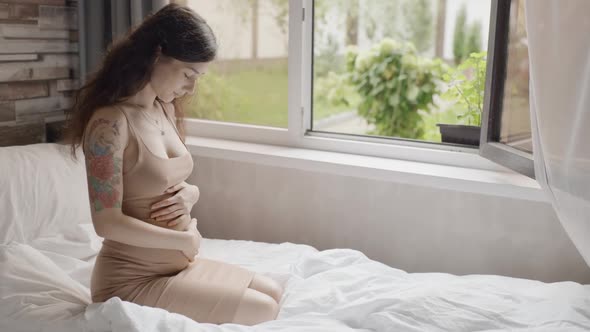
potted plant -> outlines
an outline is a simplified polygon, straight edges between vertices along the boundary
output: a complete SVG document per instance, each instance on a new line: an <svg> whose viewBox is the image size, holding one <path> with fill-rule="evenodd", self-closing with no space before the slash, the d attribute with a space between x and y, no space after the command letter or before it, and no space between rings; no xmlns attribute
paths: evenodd
<svg viewBox="0 0 590 332"><path fill-rule="evenodd" d="M444 99L456 102L453 106L453 111L457 113L457 123L453 124L449 124L437 123L441 134L442 142L478 146L480 139L485 84L486 68L486 52L479 52L477 53L471 53L469 57L455 69L451 69L442 77L449 85L448 89L440 96Z"/></svg>

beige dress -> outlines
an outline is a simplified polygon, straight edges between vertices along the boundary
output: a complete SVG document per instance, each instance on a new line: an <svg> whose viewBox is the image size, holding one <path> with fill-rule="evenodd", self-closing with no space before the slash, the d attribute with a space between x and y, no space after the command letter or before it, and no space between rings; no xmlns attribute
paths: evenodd
<svg viewBox="0 0 590 332"><path fill-rule="evenodd" d="M139 247L107 239L104 239L102 247L98 254L91 278L91 293L93 302L103 302L116 295L123 300L142 305L161 308L187 316L198 322L207 323L232 323L240 301L254 276L254 272L232 264L201 258L197 255L191 263L181 251ZM181 156L169 159L154 155L141 139L140 131L135 128L125 110L120 108L127 118L129 126L130 138L137 140L138 152L138 162L123 174L123 196L122 209L125 214L149 223L157 224L149 218L150 205L172 195L163 193L166 189L187 179L193 169L193 160L189 152ZM174 124L168 118L170 123L180 138ZM157 222L158 226L165 227L165 223Z"/></svg>

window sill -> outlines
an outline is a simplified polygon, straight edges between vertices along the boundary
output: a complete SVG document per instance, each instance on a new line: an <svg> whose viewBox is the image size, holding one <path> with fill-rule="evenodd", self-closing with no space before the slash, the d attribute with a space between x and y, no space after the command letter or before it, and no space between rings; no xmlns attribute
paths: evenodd
<svg viewBox="0 0 590 332"><path fill-rule="evenodd" d="M325 151L272 145L251 143L194 136L187 136L186 143L192 155L281 167L372 179L458 191L536 201L547 201L545 194L536 181L523 175L509 171L505 172L435 164Z"/></svg>

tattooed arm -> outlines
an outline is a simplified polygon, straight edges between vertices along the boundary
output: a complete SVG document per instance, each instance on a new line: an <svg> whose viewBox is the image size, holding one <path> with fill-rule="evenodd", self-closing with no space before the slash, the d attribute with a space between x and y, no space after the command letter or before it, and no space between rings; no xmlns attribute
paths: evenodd
<svg viewBox="0 0 590 332"><path fill-rule="evenodd" d="M182 232L152 225L124 214L121 209L123 189L122 173L123 163L123 153L128 141L128 130L126 117L117 109L103 108L95 113L88 124L83 143L84 147L92 220L96 233L101 237L128 244L143 247L182 250L190 245L192 235L187 232Z"/></svg>

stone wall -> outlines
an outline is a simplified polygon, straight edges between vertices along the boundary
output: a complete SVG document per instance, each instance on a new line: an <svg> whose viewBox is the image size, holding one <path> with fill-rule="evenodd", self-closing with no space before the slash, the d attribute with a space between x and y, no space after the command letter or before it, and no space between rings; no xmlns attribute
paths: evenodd
<svg viewBox="0 0 590 332"><path fill-rule="evenodd" d="M71 107L73 90L77 88L79 75L78 32L78 17L77 1L65 0L0 0L0 146L20 145L52 141L53 137L62 125L65 118L64 111Z"/></svg>

